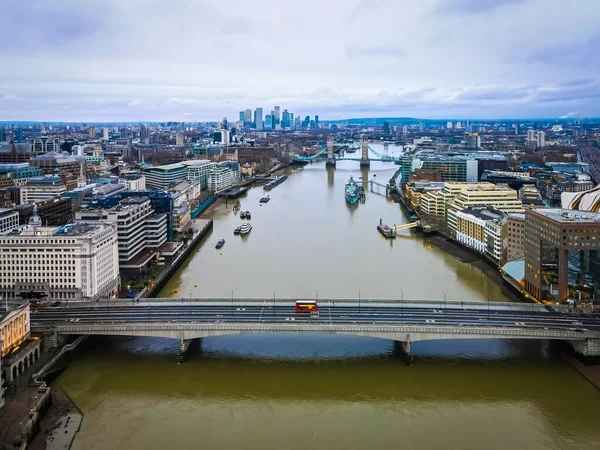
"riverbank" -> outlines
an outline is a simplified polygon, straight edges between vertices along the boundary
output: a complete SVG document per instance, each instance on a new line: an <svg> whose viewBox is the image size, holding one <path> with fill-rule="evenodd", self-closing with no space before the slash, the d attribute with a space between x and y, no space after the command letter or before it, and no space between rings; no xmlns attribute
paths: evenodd
<svg viewBox="0 0 600 450"><path fill-rule="evenodd" d="M572 351L565 350L561 350L559 354L562 360L569 365L575 370L589 382L599 390L600 390L600 365L586 365L580 361Z"/></svg>
<svg viewBox="0 0 600 450"><path fill-rule="evenodd" d="M62 450L71 448L73 442L80 428L84 415L59 383L51 383L52 395L52 406L39 424L39 430L35 437L29 445L27 449L36 450Z"/></svg>

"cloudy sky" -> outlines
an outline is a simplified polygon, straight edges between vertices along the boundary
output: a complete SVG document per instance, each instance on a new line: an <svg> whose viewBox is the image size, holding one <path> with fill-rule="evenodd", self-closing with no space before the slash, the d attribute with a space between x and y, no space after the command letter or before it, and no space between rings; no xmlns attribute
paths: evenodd
<svg viewBox="0 0 600 450"><path fill-rule="evenodd" d="M393 116L432 118L575 117L600 116L600 0L125 0L0 0L0 40L2 44L2 63L0 67L0 120L80 121L201 120L235 119L240 109L278 105L303 116L319 114L322 119Z"/></svg>

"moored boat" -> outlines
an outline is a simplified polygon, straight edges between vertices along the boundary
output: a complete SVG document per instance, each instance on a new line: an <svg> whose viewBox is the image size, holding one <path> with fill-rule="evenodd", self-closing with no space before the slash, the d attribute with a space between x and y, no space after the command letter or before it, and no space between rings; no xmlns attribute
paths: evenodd
<svg viewBox="0 0 600 450"><path fill-rule="evenodd" d="M217 243L215 247L217 249L219 249L223 247L225 243L225 239L221 237L222 238L219 238Z"/></svg>
<svg viewBox="0 0 600 450"><path fill-rule="evenodd" d="M349 180L345 187L345 197L347 202L351 205L356 204L360 198L361 190L354 180L351 175Z"/></svg>
<svg viewBox="0 0 600 450"><path fill-rule="evenodd" d="M248 223L244 223L240 228L240 233L241 235L245 235L249 234L252 228L251 224L247 222Z"/></svg>
<svg viewBox="0 0 600 450"><path fill-rule="evenodd" d="M241 227L237 227L234 231L234 235L239 235L241 231Z"/></svg>
<svg viewBox="0 0 600 450"><path fill-rule="evenodd" d="M268 196L264 196L266 197L262 197L259 202L262 203L268 203L270 201L270 197Z"/></svg>
<svg viewBox="0 0 600 450"><path fill-rule="evenodd" d="M377 226L378 231L386 238L390 238L392 239L396 237L394 230L392 230L389 226L384 224L381 224Z"/></svg>

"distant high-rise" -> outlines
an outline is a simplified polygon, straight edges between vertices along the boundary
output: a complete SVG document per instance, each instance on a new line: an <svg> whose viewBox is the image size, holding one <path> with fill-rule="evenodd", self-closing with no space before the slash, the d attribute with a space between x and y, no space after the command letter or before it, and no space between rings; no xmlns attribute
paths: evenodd
<svg viewBox="0 0 600 450"><path fill-rule="evenodd" d="M462 126L461 122L456 122L456 124L455 128L458 130L459 130L463 127Z"/></svg>
<svg viewBox="0 0 600 450"><path fill-rule="evenodd" d="M314 124L315 124L315 128L320 128L319 120L319 116L317 115L315 115L315 119Z"/></svg>
<svg viewBox="0 0 600 450"><path fill-rule="evenodd" d="M476 133L470 133L467 140L468 146L471 149L477 149L481 148L481 137Z"/></svg>
<svg viewBox="0 0 600 450"><path fill-rule="evenodd" d="M405 136L408 132L408 128L405 124L402 129L402 132Z"/></svg>
<svg viewBox="0 0 600 450"><path fill-rule="evenodd" d="M517 123L518 124L513 124L513 127L515 131L515 135L519 135L519 124Z"/></svg>
<svg viewBox="0 0 600 450"><path fill-rule="evenodd" d="M94 126L90 126L89 128L88 126L88 137L93 139L94 138L96 137L96 131Z"/></svg>
<svg viewBox="0 0 600 450"><path fill-rule="evenodd" d="M103 128L103 138L104 140L108 140L109 138L109 128L105 128L107 127Z"/></svg>
<svg viewBox="0 0 600 450"><path fill-rule="evenodd" d="M270 114L265 117L264 128L266 130L272 130L274 127L273 122L274 116Z"/></svg>
<svg viewBox="0 0 600 450"><path fill-rule="evenodd" d="M243 123L246 123L246 118L245 113L246 115L245 111L240 111L239 114L239 121Z"/></svg>
<svg viewBox="0 0 600 450"><path fill-rule="evenodd" d="M250 124L253 122L252 117L252 113L251 109L246 109L245 114L245 124Z"/></svg>
<svg viewBox="0 0 600 450"><path fill-rule="evenodd" d="M537 134L537 147L544 147L545 145L545 132L541 131L540 130Z"/></svg>
<svg viewBox="0 0 600 450"><path fill-rule="evenodd" d="M280 110L280 106L276 106L274 107L273 116L274 114L273 121L274 125L276 124L280 124L281 120Z"/></svg>
<svg viewBox="0 0 600 450"><path fill-rule="evenodd" d="M310 124L310 116L306 116L303 122L302 123L302 128L308 128Z"/></svg>
<svg viewBox="0 0 600 450"><path fill-rule="evenodd" d="M255 124L256 130L262 130L263 128L263 109L261 108L256 108L255 113Z"/></svg>
<svg viewBox="0 0 600 450"><path fill-rule="evenodd" d="M15 143L20 143L24 141L23 134L23 129L19 128L17 128L13 130L13 138Z"/></svg>
<svg viewBox="0 0 600 450"><path fill-rule="evenodd" d="M289 128L290 126L290 116L287 110L288 109L285 109L282 114L281 123L282 128Z"/></svg>
<svg viewBox="0 0 600 450"><path fill-rule="evenodd" d="M385 121L384 121L383 126L383 134L387 136L390 135L390 131L389 122Z"/></svg>
<svg viewBox="0 0 600 450"><path fill-rule="evenodd" d="M140 140L143 142L147 142L149 138L149 133L148 128L147 126L142 124L140 127L140 131L139 132L140 136Z"/></svg>
<svg viewBox="0 0 600 450"><path fill-rule="evenodd" d="M454 124L450 121L448 122L447 123L447 129L452 129L453 125Z"/></svg>
<svg viewBox="0 0 600 450"><path fill-rule="evenodd" d="M176 146L184 146L184 134L181 133L177 133L176 136Z"/></svg>

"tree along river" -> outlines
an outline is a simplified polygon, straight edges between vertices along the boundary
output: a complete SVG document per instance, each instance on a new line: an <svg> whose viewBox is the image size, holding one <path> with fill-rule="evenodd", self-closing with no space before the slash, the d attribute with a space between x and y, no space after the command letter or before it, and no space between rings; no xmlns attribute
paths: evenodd
<svg viewBox="0 0 600 450"><path fill-rule="evenodd" d="M269 334L206 338L184 365L175 363L180 342L147 338L100 338L57 379L86 415L73 449L148 449L181 448L237 449L366 449L600 449L597 409L600 393L569 367L553 357L546 342L510 341L440 341L413 343L414 365L405 367L393 351L392 341L345 336ZM499 288L475 267L462 263L425 242L419 235L405 231L394 241L385 241L375 229L381 217L388 225L406 223L399 206L366 188L366 203L350 207L344 201L344 186L351 174L386 184L398 166L373 162L369 172L359 170L357 162L338 162L336 170L326 170L323 162L292 171L288 180L270 191L271 202L259 207L262 189L254 188L241 201L242 209L251 211L253 230L247 237L233 236L233 229L243 222L232 211L233 202L213 208L214 230L160 294L166 297L243 297L335 297L413 299L488 300L506 301ZM221 251L213 247L221 235L227 240Z"/></svg>

